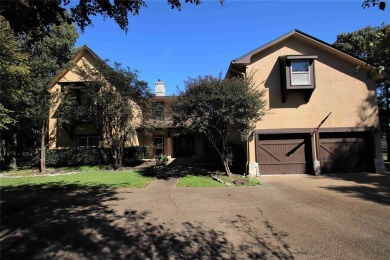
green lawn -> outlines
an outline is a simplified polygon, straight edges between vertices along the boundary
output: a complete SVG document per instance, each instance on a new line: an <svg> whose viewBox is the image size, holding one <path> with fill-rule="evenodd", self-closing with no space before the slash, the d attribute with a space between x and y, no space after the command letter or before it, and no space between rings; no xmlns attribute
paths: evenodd
<svg viewBox="0 0 390 260"><path fill-rule="evenodd" d="M227 185L216 181L209 176L190 175L186 175L186 176L181 177L177 185L179 187L219 187L234 186L233 181L237 179L247 179L240 176L234 175L231 177L220 175L221 176L217 176L226 183L230 183L232 185ZM260 184L260 181L256 178L248 178L249 182L249 186L255 186Z"/></svg>
<svg viewBox="0 0 390 260"><path fill-rule="evenodd" d="M227 186L214 180L210 177L206 176L197 176L189 175L187 176L181 177L178 182L177 187L224 187Z"/></svg>
<svg viewBox="0 0 390 260"><path fill-rule="evenodd" d="M152 177L146 177L135 171L104 171L98 172L89 171L70 174L66 174L54 176L21 177L11 178L4 177L0 178L0 187L13 187L25 185L33 186L36 185L63 186L75 184L75 185L89 187L100 186L117 188L120 187L132 187L139 188L144 187L150 183L153 179Z"/></svg>
<svg viewBox="0 0 390 260"><path fill-rule="evenodd" d="M129 171L108 171L100 170L99 166L85 166L81 167L49 168L47 170L48 176L39 176L40 174L36 169L32 169L12 171L2 172L4 177L0 177L0 187L9 187L9 188L26 186L27 187L65 187L71 185L77 185L77 187L102 187L109 188L128 187L141 188L148 185L159 172L155 169L151 169L148 171L140 172L128 170ZM235 175L228 177L222 174L217 176L229 185L221 183L215 180L210 177L211 172L202 169L188 168L183 167L177 170L180 172L179 177L178 187L219 187L234 186L233 181L237 179L247 179L241 176ZM260 181L255 178L248 178L250 186L259 185ZM60 175L55 175L52 173L60 173Z"/></svg>

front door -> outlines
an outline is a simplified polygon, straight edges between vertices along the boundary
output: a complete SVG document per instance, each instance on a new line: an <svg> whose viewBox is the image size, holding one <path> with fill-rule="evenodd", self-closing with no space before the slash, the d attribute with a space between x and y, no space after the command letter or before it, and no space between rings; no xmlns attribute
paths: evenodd
<svg viewBox="0 0 390 260"><path fill-rule="evenodd" d="M157 156L163 154L164 148L164 146L163 137L153 137L153 154L155 158Z"/></svg>

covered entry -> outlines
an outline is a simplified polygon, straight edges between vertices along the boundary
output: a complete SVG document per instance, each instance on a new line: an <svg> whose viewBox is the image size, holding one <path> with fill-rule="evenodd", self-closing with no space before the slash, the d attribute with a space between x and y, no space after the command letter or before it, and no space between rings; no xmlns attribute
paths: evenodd
<svg viewBox="0 0 390 260"><path fill-rule="evenodd" d="M173 137L173 155L175 158L180 157L191 157L193 156L195 152L195 148L194 137L193 135L188 135L184 134L182 135L178 135Z"/></svg>
<svg viewBox="0 0 390 260"><path fill-rule="evenodd" d="M312 173L312 158L311 151L310 134L301 133L299 134L258 134L256 142L256 159L259 164L259 169L262 174L293 174Z"/></svg>

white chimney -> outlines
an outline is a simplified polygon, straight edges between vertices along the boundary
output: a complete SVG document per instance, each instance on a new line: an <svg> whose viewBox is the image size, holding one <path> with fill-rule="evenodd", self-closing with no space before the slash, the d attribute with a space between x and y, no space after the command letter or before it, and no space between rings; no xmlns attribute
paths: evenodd
<svg viewBox="0 0 390 260"><path fill-rule="evenodd" d="M158 80L155 84L155 95L158 96L165 96L165 86L164 82L162 82L159 78Z"/></svg>

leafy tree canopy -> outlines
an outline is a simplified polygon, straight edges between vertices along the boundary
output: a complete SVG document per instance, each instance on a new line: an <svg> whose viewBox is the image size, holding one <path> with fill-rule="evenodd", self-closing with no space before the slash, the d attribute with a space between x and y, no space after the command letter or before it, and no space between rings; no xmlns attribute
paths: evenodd
<svg viewBox="0 0 390 260"><path fill-rule="evenodd" d="M15 36L8 23L3 16L0 16L0 33L1 37L0 44L0 77L1 81L0 94L0 130L4 130L17 122L14 116L14 111L10 110L10 105L13 101L14 93L11 91L17 83L20 76L27 75L30 71L27 63L29 55L22 50L21 44Z"/></svg>
<svg viewBox="0 0 390 260"><path fill-rule="evenodd" d="M359 58L376 67L376 72L381 74L381 76L377 81L377 98L379 110L379 117L382 131L386 133L388 145L390 148L390 95L389 97L390 89L390 25L383 25L378 27L373 27L369 26L353 32L339 34L335 43L334 46L350 54Z"/></svg>
<svg viewBox="0 0 390 260"><path fill-rule="evenodd" d="M386 6L386 2L385 1L375 0L364 0L364 1L362 5L363 8L365 8L373 6L373 7L378 6L379 9L381 10L385 10Z"/></svg>
<svg viewBox="0 0 390 260"><path fill-rule="evenodd" d="M173 113L172 117L175 124L183 126L206 136L209 141L213 146L218 154L227 174L230 175L229 163L231 160L228 148L228 138L233 133L240 133L243 140L247 140L250 131L253 130L255 122L261 119L264 113L265 102L263 99L263 92L256 89L251 77L243 78L229 78L223 79L220 77L207 76L201 77L195 78L191 78L185 82L185 90L183 90L173 103Z"/></svg>
<svg viewBox="0 0 390 260"><path fill-rule="evenodd" d="M125 144L130 141L135 132L135 128L142 125L143 113L147 108L148 98L152 96L148 87L147 82L139 79L138 72L127 67L124 69L120 63L114 63L114 67L110 67L104 62L98 62L92 68L86 64L74 69L81 78L80 82L63 86L63 93L62 102L55 114L63 128L72 128L79 123L94 124L98 133L101 147L107 147L109 152L108 156L118 165L122 165L123 153Z"/></svg>
<svg viewBox="0 0 390 260"><path fill-rule="evenodd" d="M91 16L95 16L100 15L105 18L113 18L122 30L127 31L129 24L128 18L129 14L138 15L142 7L147 7L146 1L142 0L129 0L113 1L105 0L101 1L89 0L81 0L77 3L70 0L47 0L43 1L29 0L14 0L12 1L0 1L0 15L4 16L9 22L12 29L17 33L25 33L34 34L35 38L39 38L48 32L49 27L53 24L58 25L62 23L75 23L83 31L87 26L92 24ZM168 5L173 9L181 10L182 4L180 0L167 0ZM185 3L200 4L201 0L185 0ZM70 17L66 13L66 7L69 7ZM219 0L222 4L224 0Z"/></svg>
<svg viewBox="0 0 390 260"><path fill-rule="evenodd" d="M2 36L1 45L1 67L0 110L0 118L7 119L7 130L2 132L7 147L13 146L10 150L18 150L19 155L23 152L33 152L36 150L40 140L44 143L47 127L48 111L51 104L47 90L48 84L54 75L67 64L71 57L78 34L75 26L71 24L50 25L50 35L44 35L40 41L30 42L32 34L20 34L16 38L11 28L6 26L7 20L1 27ZM8 144L11 139L13 144ZM17 143L18 147L14 147Z"/></svg>
<svg viewBox="0 0 390 260"><path fill-rule="evenodd" d="M353 32L347 33L342 33L337 36L337 40L333 45L338 48L346 52L367 62L368 63L377 67L381 73L390 73L390 25L384 25L375 27L368 26Z"/></svg>

